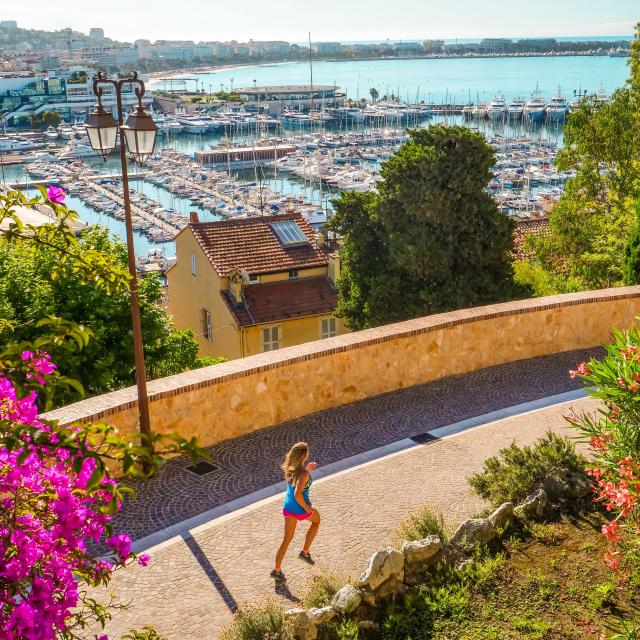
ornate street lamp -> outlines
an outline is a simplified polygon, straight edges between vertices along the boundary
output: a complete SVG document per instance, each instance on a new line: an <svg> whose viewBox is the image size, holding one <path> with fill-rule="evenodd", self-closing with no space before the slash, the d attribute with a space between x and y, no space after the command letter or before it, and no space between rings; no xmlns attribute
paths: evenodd
<svg viewBox="0 0 640 640"><path fill-rule="evenodd" d="M143 108L142 99L145 92L144 84L135 72L118 80L109 79L101 72L93 80L93 91L99 102L86 120L86 128L91 146L106 162L107 157L117 146L118 131L120 135L120 154L123 188L123 198L130 279L130 292L135 368L140 428L142 434L150 434L150 423L139 300L132 224L126 152L127 147L137 162L141 163L154 152L157 128L150 114ZM123 123L122 87L127 85L136 85L135 93L139 102ZM102 105L103 85L113 85L117 101L117 123L110 112L106 111Z"/></svg>

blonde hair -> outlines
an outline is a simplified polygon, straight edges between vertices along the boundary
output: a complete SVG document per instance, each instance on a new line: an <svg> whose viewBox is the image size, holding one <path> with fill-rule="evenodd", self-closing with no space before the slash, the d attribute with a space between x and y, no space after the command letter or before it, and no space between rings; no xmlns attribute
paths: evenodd
<svg viewBox="0 0 640 640"><path fill-rule="evenodd" d="M304 468L303 465L305 458L309 452L309 448L307 442L298 442L292 446L286 455L283 463L281 467L284 473L285 480L291 484L297 480Z"/></svg>

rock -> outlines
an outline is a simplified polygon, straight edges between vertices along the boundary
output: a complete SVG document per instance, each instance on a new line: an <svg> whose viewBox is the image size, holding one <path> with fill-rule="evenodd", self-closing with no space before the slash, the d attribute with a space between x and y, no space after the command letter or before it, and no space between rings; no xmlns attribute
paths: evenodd
<svg viewBox="0 0 640 640"><path fill-rule="evenodd" d="M499 506L487 519L496 530L496 534L500 530L504 529L511 521L513 516L514 506L510 501Z"/></svg>
<svg viewBox="0 0 640 640"><path fill-rule="evenodd" d="M323 624L333 619L336 615L336 611L331 606L327 606L322 608L312 608L308 609L307 614L310 620L316 625Z"/></svg>
<svg viewBox="0 0 640 640"><path fill-rule="evenodd" d="M285 619L292 622L292 629L294 636L300 640L316 640L317 636L317 630L316 626L312 621L306 610L300 608L296 608L285 611L284 614Z"/></svg>
<svg viewBox="0 0 640 640"><path fill-rule="evenodd" d="M404 574L404 561L403 554L391 547L388 547L378 551L370 557L367 567L359 579L358 586L369 590L375 592L378 587L390 579L402 581Z"/></svg>
<svg viewBox="0 0 640 640"><path fill-rule="evenodd" d="M543 484L543 488L551 500L573 500L584 497L590 492L590 485L587 477L583 474L570 472L566 470L560 470L546 477Z"/></svg>
<svg viewBox="0 0 640 640"><path fill-rule="evenodd" d="M403 543L402 550L404 558L404 583L413 585L420 583L426 570L435 562L443 546L440 536L436 535L431 535L426 538L415 541L408 541Z"/></svg>
<svg viewBox="0 0 640 640"><path fill-rule="evenodd" d="M356 609L360 605L362 598L361 593L354 587L348 584L341 588L334 596L331 605L337 613L350 613Z"/></svg>
<svg viewBox="0 0 640 640"><path fill-rule="evenodd" d="M459 567L463 565L469 558L463 551L461 548L448 542L443 545L442 549L433 562L438 566L442 566L446 568Z"/></svg>
<svg viewBox="0 0 640 640"><path fill-rule="evenodd" d="M515 515L524 519L543 516L547 505L547 495L543 488L536 491L525 498L523 502L514 508L514 513Z"/></svg>
<svg viewBox="0 0 640 640"><path fill-rule="evenodd" d="M486 544L495 538L496 534L495 528L488 518L472 519L466 521L461 524L451 537L449 541L450 544L461 548L467 550L479 544Z"/></svg>
<svg viewBox="0 0 640 640"><path fill-rule="evenodd" d="M405 571L407 565L424 564L433 558L442 548L443 543L439 535L431 535L423 539L415 541L410 541L404 542L402 548L405 564Z"/></svg>

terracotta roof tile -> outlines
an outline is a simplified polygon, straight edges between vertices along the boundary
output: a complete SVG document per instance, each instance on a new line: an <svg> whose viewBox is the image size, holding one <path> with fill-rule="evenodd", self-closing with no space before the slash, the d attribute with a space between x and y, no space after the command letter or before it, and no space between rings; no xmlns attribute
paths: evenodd
<svg viewBox="0 0 640 640"><path fill-rule="evenodd" d="M529 253L525 251L524 242L527 235L545 236L549 231L549 217L542 217L540 218L532 218L516 220L516 227L514 233L514 244L513 251L516 259L523 260L531 257Z"/></svg>
<svg viewBox="0 0 640 640"><path fill-rule="evenodd" d="M192 223L188 225L206 255L220 277L226 277L235 269L244 269L251 274L259 274L308 267L328 265L328 257L326 252L314 244L314 233L311 227L300 214L281 214L281 215L203 223ZM271 223L286 220L294 221L310 241L307 245L289 247L284 247L271 227Z"/></svg>
<svg viewBox="0 0 640 640"><path fill-rule="evenodd" d="M235 303L231 291L222 291L221 294L239 326L246 326L271 322L276 322L292 318L314 315L328 314L334 311L337 304L337 293L329 279L325 277L314 277L244 286L243 291L245 303L241 304Z"/></svg>

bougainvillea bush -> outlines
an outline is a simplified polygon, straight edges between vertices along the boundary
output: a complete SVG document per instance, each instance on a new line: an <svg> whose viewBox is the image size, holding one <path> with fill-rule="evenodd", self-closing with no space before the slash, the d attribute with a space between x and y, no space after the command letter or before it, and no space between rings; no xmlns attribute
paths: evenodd
<svg viewBox="0 0 640 640"><path fill-rule="evenodd" d="M192 440L153 433L123 438L110 425L60 425L44 418L40 411L50 405L52 393L70 384L81 391L83 386L61 374L46 349L63 341L74 341L81 350L92 337L90 331L72 320L49 317L32 320L42 330L33 341L10 341L0 345L0 640L72 640L88 629L102 628L118 606L114 600L101 604L89 596L91 587L108 584L113 573L136 561L144 567L151 559L145 554L137 556L131 552L131 541L127 533L113 530L112 519L119 509L126 494L132 492L109 475L109 469L116 469L119 476L151 477L169 454L189 454L194 460L209 456ZM128 275L108 255L95 251L78 254L78 242L68 224L75 214L62 205L60 191L42 191L41 197L28 200L15 194L0 204L0 222L9 223L0 233L10 241L47 245L59 252L61 262L75 257L79 282L91 281L104 292L128 287ZM55 222L35 228L21 223L15 205L33 206L40 203L49 207ZM102 543L110 552L98 560L87 550L91 543ZM128 638L156 637L148 630L141 632L132 631ZM0 314L0 324L11 332L12 324Z"/></svg>
<svg viewBox="0 0 640 640"><path fill-rule="evenodd" d="M589 395L602 400L603 407L595 414L572 415L567 418L589 441L592 461L588 470L594 485L595 498L611 515L611 521L602 527L602 531L611 545L604 559L613 570L626 569L638 571L640 565L640 331L635 327L625 331L614 331L614 342L606 346L606 355L601 359L592 359L587 363L582 363L571 373L572 377L580 377L589 389Z"/></svg>

